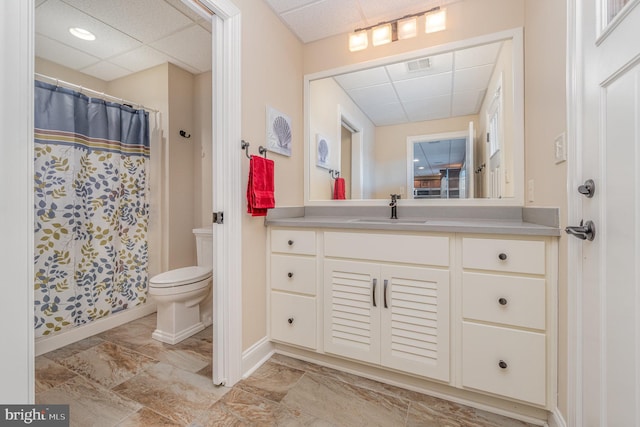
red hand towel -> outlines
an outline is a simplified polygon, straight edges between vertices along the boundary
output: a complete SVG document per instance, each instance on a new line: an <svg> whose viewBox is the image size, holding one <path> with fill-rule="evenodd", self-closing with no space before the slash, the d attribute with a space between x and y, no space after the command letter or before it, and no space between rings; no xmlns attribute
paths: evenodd
<svg viewBox="0 0 640 427"><path fill-rule="evenodd" d="M247 192L247 212L254 216L266 216L268 209L275 207L274 186L274 164L273 160L268 159L258 156L251 156Z"/></svg>
<svg viewBox="0 0 640 427"><path fill-rule="evenodd" d="M346 198L345 193L346 195L345 186L345 182L344 178L340 177L339 177L335 179L334 188L333 199L338 200L343 200Z"/></svg>

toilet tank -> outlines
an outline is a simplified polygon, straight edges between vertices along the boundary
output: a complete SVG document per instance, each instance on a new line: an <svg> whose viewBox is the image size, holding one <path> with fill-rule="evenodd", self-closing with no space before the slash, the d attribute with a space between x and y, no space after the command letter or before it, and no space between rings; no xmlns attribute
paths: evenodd
<svg viewBox="0 0 640 427"><path fill-rule="evenodd" d="M209 227L193 229L196 241L197 261L197 266L211 267L213 264L213 238L212 240L213 225Z"/></svg>

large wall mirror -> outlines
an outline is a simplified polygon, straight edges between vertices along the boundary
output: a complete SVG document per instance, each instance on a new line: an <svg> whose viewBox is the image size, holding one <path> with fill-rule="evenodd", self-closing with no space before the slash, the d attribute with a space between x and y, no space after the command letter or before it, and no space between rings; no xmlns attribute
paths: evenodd
<svg viewBox="0 0 640 427"><path fill-rule="evenodd" d="M522 29L516 29L429 48L413 52L305 76L305 205L348 204L376 204L379 199L389 200L390 194L398 194L412 204L487 204L522 205L524 192L523 59ZM335 192L338 175L344 182L344 191Z"/></svg>

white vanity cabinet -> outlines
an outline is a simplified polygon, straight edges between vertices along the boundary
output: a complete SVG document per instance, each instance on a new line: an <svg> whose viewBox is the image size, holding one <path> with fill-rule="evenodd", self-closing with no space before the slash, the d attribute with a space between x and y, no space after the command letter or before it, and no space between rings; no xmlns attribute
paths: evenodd
<svg viewBox="0 0 640 427"><path fill-rule="evenodd" d="M462 386L524 401L543 406L547 404L548 383L551 379L551 372L547 357L551 335L547 305L547 257L546 242L541 240L482 238L470 238L462 237Z"/></svg>
<svg viewBox="0 0 640 427"><path fill-rule="evenodd" d="M271 248L269 260L270 281L270 324L271 336L274 340L311 349L316 349L317 308L316 295L317 290L316 251L316 231L281 229L272 231L270 240Z"/></svg>
<svg viewBox="0 0 640 427"><path fill-rule="evenodd" d="M271 227L270 232L269 273L270 293L270 337L289 354L313 359L315 354L319 361L357 371L360 361L362 372L402 384L404 373L412 376L412 385L437 386L439 391L471 400L479 394L505 405L516 404L548 409L556 406L557 239L550 236L507 235L343 229Z"/></svg>
<svg viewBox="0 0 640 427"><path fill-rule="evenodd" d="M379 365L445 382L449 381L449 243L447 237L327 232L324 236L324 352ZM438 266L429 269L425 265Z"/></svg>

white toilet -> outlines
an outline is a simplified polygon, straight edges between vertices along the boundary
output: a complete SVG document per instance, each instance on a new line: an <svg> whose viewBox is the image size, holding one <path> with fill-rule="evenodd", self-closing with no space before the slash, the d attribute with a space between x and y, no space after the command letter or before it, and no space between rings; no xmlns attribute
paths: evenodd
<svg viewBox="0 0 640 427"><path fill-rule="evenodd" d="M157 326L151 337L157 340L169 344L175 344L202 330L212 323L212 272L213 250L212 227L192 230L196 238L197 260L197 266L185 267L172 270L156 275L150 279L149 294L157 304Z"/></svg>

